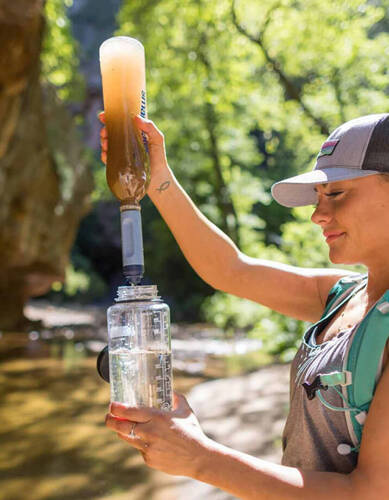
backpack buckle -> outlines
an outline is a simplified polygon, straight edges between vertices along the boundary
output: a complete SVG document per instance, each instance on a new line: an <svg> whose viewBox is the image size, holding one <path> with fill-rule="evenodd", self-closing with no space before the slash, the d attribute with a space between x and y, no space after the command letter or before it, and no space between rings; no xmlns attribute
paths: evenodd
<svg viewBox="0 0 389 500"><path fill-rule="evenodd" d="M389 313L389 302L385 301L380 304L378 304L376 308L383 314L385 314Z"/></svg>
<svg viewBox="0 0 389 500"><path fill-rule="evenodd" d="M343 386L347 386L352 384L352 373L349 371L343 371L341 372L333 372L326 374L320 374L321 380L326 386L332 387L338 385Z"/></svg>
<svg viewBox="0 0 389 500"><path fill-rule="evenodd" d="M308 399L310 400L314 399L316 391L321 390L327 390L328 386L322 384L320 375L317 375L315 379L314 379L312 383L308 383L306 380L302 385L306 392Z"/></svg>

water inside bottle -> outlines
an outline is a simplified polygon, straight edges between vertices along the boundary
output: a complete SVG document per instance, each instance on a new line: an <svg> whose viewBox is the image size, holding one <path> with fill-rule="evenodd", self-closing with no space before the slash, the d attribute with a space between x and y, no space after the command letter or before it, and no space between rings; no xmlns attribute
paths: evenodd
<svg viewBox="0 0 389 500"><path fill-rule="evenodd" d="M120 347L117 349L111 350L109 354L111 392L111 400L132 406L147 406L167 410L172 409L172 374L171 353L166 351L158 350L160 351L129 349Z"/></svg>
<svg viewBox="0 0 389 500"><path fill-rule="evenodd" d="M119 287L117 303L108 309L109 357L111 393L111 400L132 406L145 406L169 410L172 406L172 367L170 333L170 319L168 306L160 300L156 286L145 286Z"/></svg>

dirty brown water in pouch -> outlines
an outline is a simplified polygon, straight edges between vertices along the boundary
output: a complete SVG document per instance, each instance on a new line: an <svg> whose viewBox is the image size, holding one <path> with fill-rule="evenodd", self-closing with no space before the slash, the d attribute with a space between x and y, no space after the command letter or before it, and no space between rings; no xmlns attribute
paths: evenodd
<svg viewBox="0 0 389 500"><path fill-rule="evenodd" d="M116 37L106 41L100 48L100 58L102 77L106 126L108 137L107 168L106 172L107 182L112 192L121 202L121 206L128 205L136 208L145 194L150 180L150 169L146 138L136 127L133 120L134 116L139 114L146 118L145 64L144 49L141 43L127 37Z"/></svg>

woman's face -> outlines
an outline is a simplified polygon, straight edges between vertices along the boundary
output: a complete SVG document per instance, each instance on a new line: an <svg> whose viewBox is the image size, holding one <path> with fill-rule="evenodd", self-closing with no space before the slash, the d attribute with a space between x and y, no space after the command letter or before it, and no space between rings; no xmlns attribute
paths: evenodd
<svg viewBox="0 0 389 500"><path fill-rule="evenodd" d="M379 175L373 175L368 177L317 185L315 189L318 195L318 203L311 217L312 221L320 226L329 248L329 257L331 262L341 264L353 264L362 263L368 267L388 261L389 249L389 183Z"/></svg>

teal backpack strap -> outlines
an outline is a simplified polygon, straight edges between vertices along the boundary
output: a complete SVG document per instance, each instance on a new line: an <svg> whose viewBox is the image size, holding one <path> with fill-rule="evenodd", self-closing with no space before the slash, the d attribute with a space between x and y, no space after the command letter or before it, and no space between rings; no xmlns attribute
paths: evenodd
<svg viewBox="0 0 389 500"><path fill-rule="evenodd" d="M376 388L377 378L380 374L382 358L385 346L389 336L389 289L368 313L356 331L345 362L345 370L351 372L352 376L352 383L343 388L343 392L346 396L350 407L358 408L359 411L346 412L346 418L349 429L354 445L359 448L360 444L365 416L368 410Z"/></svg>
<svg viewBox="0 0 389 500"><path fill-rule="evenodd" d="M366 285L367 275L350 275L352 276L347 276L339 280L330 291L327 300L324 311L320 320L314 325L316 326L328 319L354 295Z"/></svg>
<svg viewBox="0 0 389 500"><path fill-rule="evenodd" d="M306 383L302 384L306 390L308 399L313 399L316 393L322 404L332 410L344 412L348 428L354 447L344 443L339 443L338 452L344 456L352 451L358 452L361 440L364 422L375 392L376 385L381 372L381 364L386 343L389 338L389 289L368 313L356 330L345 359L342 372L335 372L318 375L311 384ZM346 277L338 281L330 292L321 320L314 326L326 321L341 307L366 284L367 275ZM320 392L330 387L336 391L344 402L344 406L340 407L331 406Z"/></svg>

